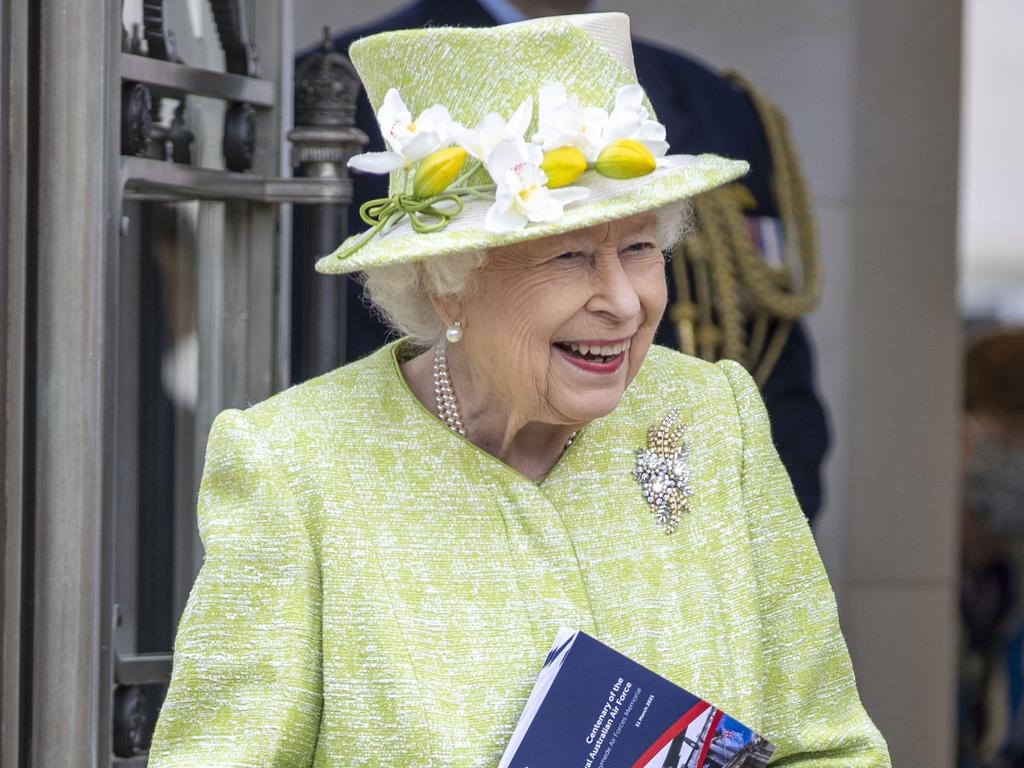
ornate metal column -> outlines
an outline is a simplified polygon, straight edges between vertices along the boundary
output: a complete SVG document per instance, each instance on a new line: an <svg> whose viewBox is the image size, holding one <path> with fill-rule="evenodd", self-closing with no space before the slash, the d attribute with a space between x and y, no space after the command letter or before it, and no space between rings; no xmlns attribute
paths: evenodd
<svg viewBox="0 0 1024 768"><path fill-rule="evenodd" d="M325 27L321 49L304 61L296 73L296 127L287 136L293 144L293 163L306 178L348 180L346 161L368 142L366 134L355 126L355 103L361 86L351 62L333 48L329 29ZM303 380L339 366L345 358L346 279L321 277L312 269L316 258L332 250L347 235L346 204L351 202L351 195L343 202L308 205L303 208L302 245L293 276L296 283L295 297L301 314L297 379Z"/></svg>

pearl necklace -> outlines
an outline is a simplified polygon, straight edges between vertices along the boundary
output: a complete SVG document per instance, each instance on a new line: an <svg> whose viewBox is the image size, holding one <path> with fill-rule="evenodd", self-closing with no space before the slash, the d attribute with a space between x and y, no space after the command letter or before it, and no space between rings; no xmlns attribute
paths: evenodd
<svg viewBox="0 0 1024 768"><path fill-rule="evenodd" d="M445 346L441 344L435 352L434 358L433 371L435 398L438 416L452 430L465 437L466 433L450 379Z"/></svg>
<svg viewBox="0 0 1024 768"><path fill-rule="evenodd" d="M451 430L465 437L466 432L453 388L447 363L446 347L442 344L435 350L433 366L433 373L435 400L438 416ZM578 434L575 430L569 437L565 443L563 451L570 446Z"/></svg>

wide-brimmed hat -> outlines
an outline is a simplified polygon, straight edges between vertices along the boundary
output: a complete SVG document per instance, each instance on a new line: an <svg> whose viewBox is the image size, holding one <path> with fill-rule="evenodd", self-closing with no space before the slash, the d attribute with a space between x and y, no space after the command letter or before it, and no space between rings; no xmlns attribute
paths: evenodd
<svg viewBox="0 0 1024 768"><path fill-rule="evenodd" d="M387 32L360 39L348 51L380 122L388 151L359 155L348 162L356 172L390 173L389 197L363 204L360 215L370 228L345 240L334 252L319 259L315 268L321 273L345 273L526 241L630 216L708 191L747 173L748 163L712 155L669 154L664 131L636 78L627 16L619 12L543 18L490 28L440 27Z"/></svg>

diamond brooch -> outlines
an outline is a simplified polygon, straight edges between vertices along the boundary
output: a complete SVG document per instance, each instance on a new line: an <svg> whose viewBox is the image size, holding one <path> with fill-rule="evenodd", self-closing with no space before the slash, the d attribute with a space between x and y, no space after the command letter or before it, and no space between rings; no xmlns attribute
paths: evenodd
<svg viewBox="0 0 1024 768"><path fill-rule="evenodd" d="M682 440L687 424L677 421L680 410L678 406L672 408L659 425L654 425L649 429L647 446L637 450L636 466L632 474L640 485L644 498L654 509L655 519L666 535L676 531L681 514L688 510L690 472L687 461L688 447Z"/></svg>

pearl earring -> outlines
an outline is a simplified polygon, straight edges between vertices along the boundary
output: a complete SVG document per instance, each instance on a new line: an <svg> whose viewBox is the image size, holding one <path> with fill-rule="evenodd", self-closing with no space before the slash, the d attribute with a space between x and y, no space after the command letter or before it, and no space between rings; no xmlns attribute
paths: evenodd
<svg viewBox="0 0 1024 768"><path fill-rule="evenodd" d="M461 321L455 320L453 324L446 329L445 335L448 342L453 344L459 342L463 336L463 332L461 326Z"/></svg>

